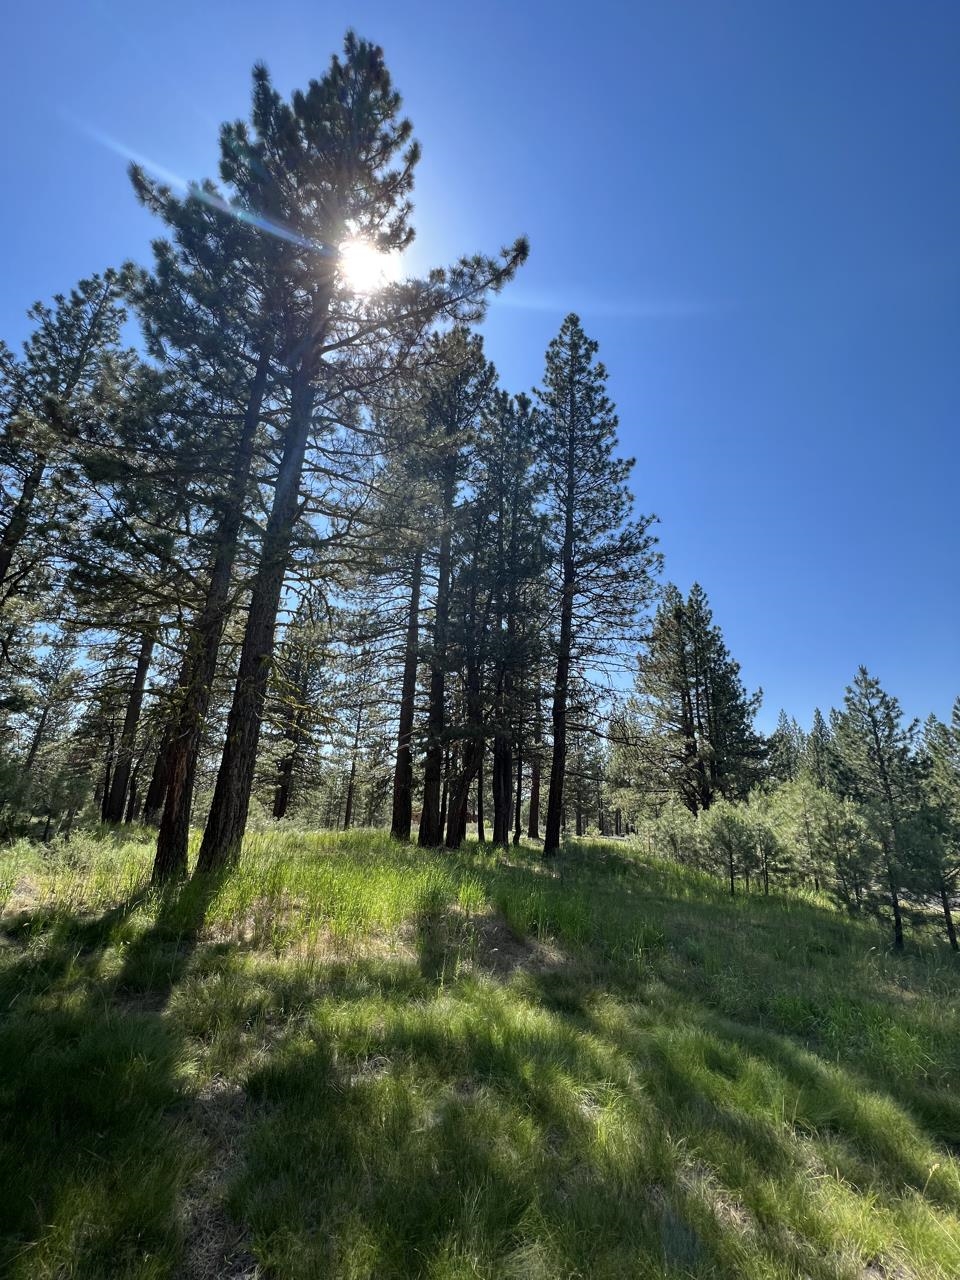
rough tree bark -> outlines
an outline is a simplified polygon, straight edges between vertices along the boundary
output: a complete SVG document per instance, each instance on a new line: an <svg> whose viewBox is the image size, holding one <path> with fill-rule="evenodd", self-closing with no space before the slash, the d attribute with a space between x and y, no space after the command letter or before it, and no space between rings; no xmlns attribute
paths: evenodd
<svg viewBox="0 0 960 1280"><path fill-rule="evenodd" d="M499 847L507 847L509 840L509 831L512 808L512 789L513 767L511 742L505 727L499 725L493 744L492 786L493 792L493 843Z"/></svg>
<svg viewBox="0 0 960 1280"><path fill-rule="evenodd" d="M299 492L315 396L312 374L301 366L291 388L291 413L278 472L272 507L264 536L260 562L252 584L236 686L227 725L226 740L197 864L200 873L212 872L230 864L238 856L248 812L266 692L273 653L276 622L293 530L299 509Z"/></svg>
<svg viewBox="0 0 960 1280"><path fill-rule="evenodd" d="M233 467L215 535L215 548L205 601L192 632L182 668L169 737L162 764L164 799L153 872L155 884L186 873L191 810L204 720L208 710L222 634L228 610L232 572L237 553L256 436L268 382L271 352L267 343L258 357L237 443Z"/></svg>

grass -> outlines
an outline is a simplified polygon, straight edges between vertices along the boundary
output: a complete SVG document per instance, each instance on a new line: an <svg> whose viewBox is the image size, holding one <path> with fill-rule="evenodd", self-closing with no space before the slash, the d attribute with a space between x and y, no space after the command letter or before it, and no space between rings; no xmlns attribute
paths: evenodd
<svg viewBox="0 0 960 1280"><path fill-rule="evenodd" d="M476 843L457 855L401 848L374 831L342 834L253 835L230 876L161 896L148 891L149 835L83 837L47 851L19 844L0 858L0 1275L32 1278L209 1276L388 1277L697 1277L895 1280L960 1276L960 968L933 938L895 957L880 926L843 917L812 897L726 897L722 885L616 842L575 842L553 868L522 848L503 861Z"/></svg>

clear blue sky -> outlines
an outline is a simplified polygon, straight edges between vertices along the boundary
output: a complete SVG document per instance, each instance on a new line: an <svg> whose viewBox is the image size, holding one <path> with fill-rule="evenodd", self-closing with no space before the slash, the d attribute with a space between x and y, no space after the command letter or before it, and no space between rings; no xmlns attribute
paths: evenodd
<svg viewBox="0 0 960 1280"><path fill-rule="evenodd" d="M532 242L531 262L485 326L489 351L510 389L526 389L539 378L544 348L568 310L578 310L609 368L626 451L638 457L634 486L640 509L659 512L668 576L684 587L700 579L749 685L765 688L764 726L782 704L806 722L814 706L835 704L861 661L915 714L946 713L960 688L957 477L960 454L960 4L955 0L791 0L558 3L249 3L245 0L157 3L10 3L5 21L1 336L22 339L28 303L124 257L145 258L153 224L128 191L124 160L93 136L99 133L187 178L213 173L218 122L246 113L252 62L265 59L284 92L321 73L348 24L381 43L425 151L417 192L418 262L445 261L462 250L493 249L523 231Z"/></svg>

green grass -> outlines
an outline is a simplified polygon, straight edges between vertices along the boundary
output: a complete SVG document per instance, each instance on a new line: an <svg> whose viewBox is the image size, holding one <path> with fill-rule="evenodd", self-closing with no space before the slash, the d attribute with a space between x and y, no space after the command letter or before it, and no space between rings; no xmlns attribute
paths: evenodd
<svg viewBox="0 0 960 1280"><path fill-rule="evenodd" d="M13 847L0 857L0 1144L0 1275L28 1278L266 1274L279 1277L674 1277L890 1280L960 1276L960 967L934 937L893 956L881 927L841 916L813 897L727 897L721 884L614 842L575 843L554 867L521 848L504 861L475 843L456 856L399 847L378 833L252 835L240 866L227 877L161 896L149 892L150 837L79 836L62 848Z"/></svg>

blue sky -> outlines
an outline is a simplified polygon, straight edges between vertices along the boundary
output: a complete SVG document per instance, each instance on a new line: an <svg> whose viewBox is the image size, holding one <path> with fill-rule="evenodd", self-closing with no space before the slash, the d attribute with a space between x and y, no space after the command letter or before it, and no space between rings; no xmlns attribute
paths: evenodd
<svg viewBox="0 0 960 1280"><path fill-rule="evenodd" d="M861 661L915 714L946 713L960 688L957 485L960 453L960 3L898 0L606 3L353 3L83 3L10 4L6 7L5 60L0 337L19 342L31 300L68 287L81 275L129 257L145 260L155 226L130 195L124 163L104 137L190 179L214 172L218 122L246 113L252 62L264 59L284 92L321 73L348 24L381 43L425 151L417 188L417 266L529 235L531 261L484 326L489 352L511 390L536 383L547 343L571 308L599 342L621 418L623 449L638 459L633 482L639 509L659 513L667 576L685 588L699 578L750 687L764 687L766 727L782 705L806 722L814 706L835 704Z"/></svg>

